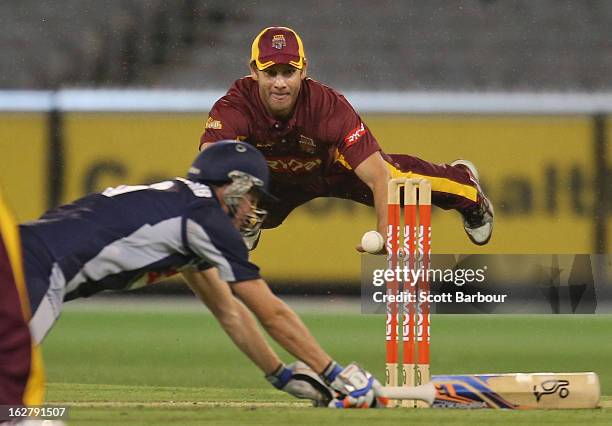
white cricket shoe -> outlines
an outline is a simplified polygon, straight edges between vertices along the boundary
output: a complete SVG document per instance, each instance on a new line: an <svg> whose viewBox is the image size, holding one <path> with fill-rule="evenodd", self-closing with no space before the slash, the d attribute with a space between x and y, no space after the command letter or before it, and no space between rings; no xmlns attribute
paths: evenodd
<svg viewBox="0 0 612 426"><path fill-rule="evenodd" d="M450 166L463 166L468 172L478 191L479 205L472 209L461 211L464 222L464 228L470 240L477 245L484 245L488 243L492 235L494 219L494 210L491 203L484 193L479 183L479 175L477 170L473 163L467 160L459 159L452 162Z"/></svg>

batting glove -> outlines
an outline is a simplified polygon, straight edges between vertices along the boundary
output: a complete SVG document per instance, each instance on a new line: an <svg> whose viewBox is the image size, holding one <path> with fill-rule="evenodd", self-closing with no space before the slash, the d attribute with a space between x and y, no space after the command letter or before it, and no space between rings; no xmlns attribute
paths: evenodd
<svg viewBox="0 0 612 426"><path fill-rule="evenodd" d="M301 399L308 399L312 401L314 406L327 406L333 398L334 393L313 370L304 363L299 360L287 366L282 363L275 372L265 377L273 386L294 396Z"/></svg>
<svg viewBox="0 0 612 426"><path fill-rule="evenodd" d="M377 397L380 395L382 386L371 374L355 363L351 363L344 369L339 365L332 361L323 373L323 377L326 383L334 390L338 393L337 397L330 401L328 407L339 408L385 408L385 400Z"/></svg>

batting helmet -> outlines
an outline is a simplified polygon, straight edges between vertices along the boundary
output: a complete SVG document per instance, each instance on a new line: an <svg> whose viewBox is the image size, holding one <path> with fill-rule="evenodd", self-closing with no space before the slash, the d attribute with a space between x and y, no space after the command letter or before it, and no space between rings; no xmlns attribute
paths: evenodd
<svg viewBox="0 0 612 426"><path fill-rule="evenodd" d="M248 143L232 140L224 140L212 144L199 153L188 171L188 178L193 181L212 184L224 184L232 181L231 172L242 172L250 176L254 189L263 196L271 200L277 199L268 192L270 178L268 165L264 157L258 150Z"/></svg>

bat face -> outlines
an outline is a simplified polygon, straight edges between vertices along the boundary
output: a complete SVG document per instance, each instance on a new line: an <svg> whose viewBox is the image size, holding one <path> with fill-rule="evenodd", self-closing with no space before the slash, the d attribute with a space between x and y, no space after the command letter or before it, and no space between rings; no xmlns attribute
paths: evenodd
<svg viewBox="0 0 612 426"><path fill-rule="evenodd" d="M516 408L514 404L503 397L491 387L488 383L496 375L484 375L470 376L466 375L464 376L435 376L433 380L436 390L436 396L432 406L439 408Z"/></svg>
<svg viewBox="0 0 612 426"><path fill-rule="evenodd" d="M470 375L462 375L434 376L432 381L436 389L436 394L432 406L442 408L487 408L510 409L526 409L593 408L598 405L600 394L598 376L594 373L569 373L565 374L543 373L531 374Z"/></svg>
<svg viewBox="0 0 612 426"><path fill-rule="evenodd" d="M597 374L592 372L585 373L534 373L467 375L441 375L433 376L431 382L420 386L384 387L381 395L391 400L424 400L433 408L483 408L506 409L565 409L596 408L599 404L600 386Z"/></svg>

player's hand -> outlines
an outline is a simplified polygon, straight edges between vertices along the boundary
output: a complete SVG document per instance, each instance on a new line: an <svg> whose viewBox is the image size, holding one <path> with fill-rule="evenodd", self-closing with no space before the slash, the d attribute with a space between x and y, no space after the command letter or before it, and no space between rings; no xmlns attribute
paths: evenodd
<svg viewBox="0 0 612 426"><path fill-rule="evenodd" d="M363 248L361 244L359 244L354 248L360 253L367 253L367 251ZM385 247L384 246L381 250L375 253L371 253L371 254L380 255L386 255L387 253L387 251Z"/></svg>
<svg viewBox="0 0 612 426"><path fill-rule="evenodd" d="M339 394L327 406L337 408L383 408L386 404L386 400L380 397L382 386L371 374L355 363L351 363L347 367L343 369L336 363L332 362L323 374L325 380L333 390Z"/></svg>
<svg viewBox="0 0 612 426"><path fill-rule="evenodd" d="M314 406L327 406L333 398L335 394L309 366L299 360L287 366L283 365L274 373L265 377L269 382L278 389L286 392L300 399L308 399L312 401Z"/></svg>

